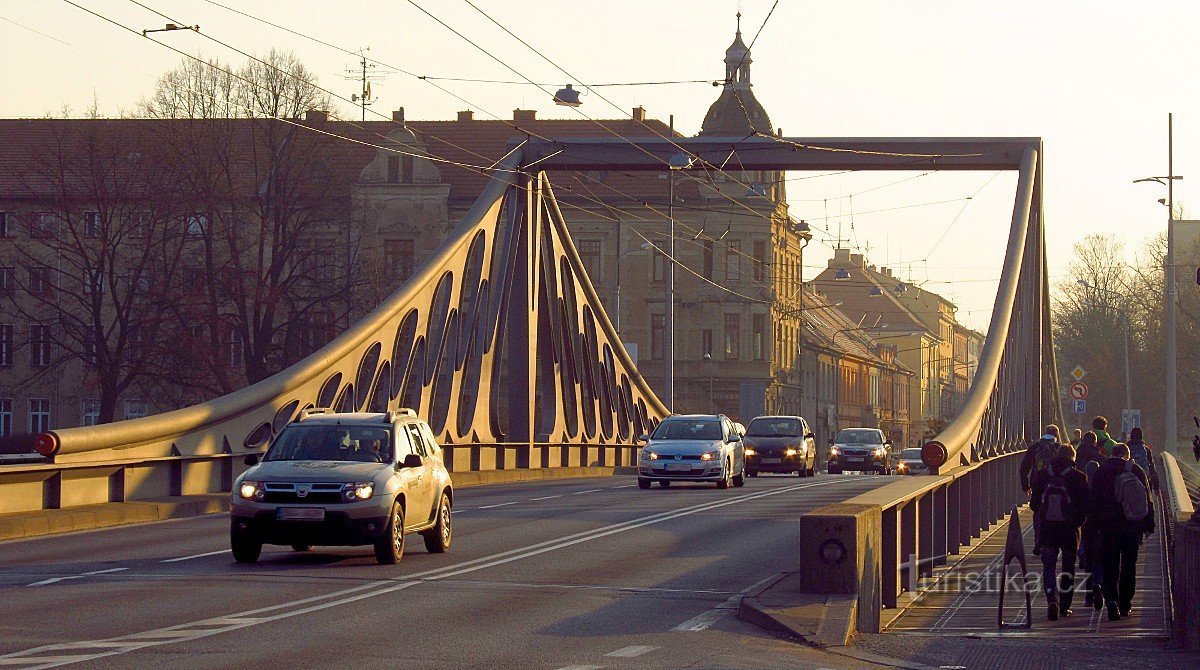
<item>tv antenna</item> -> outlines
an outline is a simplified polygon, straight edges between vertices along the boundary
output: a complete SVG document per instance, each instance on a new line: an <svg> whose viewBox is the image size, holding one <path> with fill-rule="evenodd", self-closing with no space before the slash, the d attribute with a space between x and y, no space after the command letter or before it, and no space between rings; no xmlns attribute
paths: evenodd
<svg viewBox="0 0 1200 670"><path fill-rule="evenodd" d="M393 72L389 70L379 70L375 63L369 62L366 53L370 47L365 47L359 51L359 68L346 68L344 78L350 80L357 80L360 84L360 91L352 94L351 101L357 103L361 107L362 121L366 120L366 107L376 102L379 98L372 95L372 82L381 80Z"/></svg>

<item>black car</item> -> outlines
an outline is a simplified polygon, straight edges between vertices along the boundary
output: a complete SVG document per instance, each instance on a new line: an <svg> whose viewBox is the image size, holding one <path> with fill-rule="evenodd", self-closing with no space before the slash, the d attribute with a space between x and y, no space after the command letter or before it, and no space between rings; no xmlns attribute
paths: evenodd
<svg viewBox="0 0 1200 670"><path fill-rule="evenodd" d="M892 444L879 429L867 428L847 428L840 431L834 440L830 450L828 462L828 473L838 474L844 471L859 471L880 474L892 474L895 470L892 455Z"/></svg>
<svg viewBox="0 0 1200 670"><path fill-rule="evenodd" d="M813 476L816 462L816 448L813 434L805 420L798 416L763 416L753 419L747 427L744 437L747 475L754 477L760 472L795 473L802 477Z"/></svg>

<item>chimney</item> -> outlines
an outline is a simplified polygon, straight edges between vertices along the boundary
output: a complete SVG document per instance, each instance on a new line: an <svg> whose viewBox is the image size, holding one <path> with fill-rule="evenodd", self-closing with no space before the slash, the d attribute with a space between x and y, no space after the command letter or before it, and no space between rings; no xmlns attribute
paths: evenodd
<svg viewBox="0 0 1200 670"><path fill-rule="evenodd" d="M392 112L392 120L397 123L404 124L405 122L405 115L404 108L402 107Z"/></svg>
<svg viewBox="0 0 1200 670"><path fill-rule="evenodd" d="M830 267L834 267L838 265L844 265L850 263L850 250L847 248L837 248L833 258L830 262Z"/></svg>
<svg viewBox="0 0 1200 670"><path fill-rule="evenodd" d="M473 111L469 110L465 110L457 112L457 120L460 122L466 122L473 121Z"/></svg>
<svg viewBox="0 0 1200 670"><path fill-rule="evenodd" d="M515 109L513 112L513 122L532 122L536 120L536 110L529 110Z"/></svg>
<svg viewBox="0 0 1200 670"><path fill-rule="evenodd" d="M886 276L890 278L894 276L891 268L882 267L884 268L880 268L880 271Z"/></svg>
<svg viewBox="0 0 1200 670"><path fill-rule="evenodd" d="M856 267L862 268L866 266L865 265L864 256L861 254L850 254L849 257L850 264Z"/></svg>
<svg viewBox="0 0 1200 670"><path fill-rule="evenodd" d="M307 110L305 113L305 122L310 124L325 123L329 121L329 112L326 110Z"/></svg>
<svg viewBox="0 0 1200 670"><path fill-rule="evenodd" d="M632 116L633 120L641 122L645 121L646 117L646 111L644 106L639 106L632 109Z"/></svg>

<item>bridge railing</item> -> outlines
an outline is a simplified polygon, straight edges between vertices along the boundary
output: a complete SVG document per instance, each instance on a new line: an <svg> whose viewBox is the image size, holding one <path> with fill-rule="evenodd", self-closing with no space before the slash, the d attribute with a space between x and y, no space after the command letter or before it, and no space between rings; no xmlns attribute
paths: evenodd
<svg viewBox="0 0 1200 670"><path fill-rule="evenodd" d="M1200 518L1197 514L1193 501L1200 492L1200 475L1186 466L1179 463L1173 455L1165 452L1160 455L1161 471L1161 496L1166 528L1161 530L1167 534L1170 569L1168 573L1170 584L1164 586L1172 601L1172 637L1175 644L1188 651L1200 651Z"/></svg>

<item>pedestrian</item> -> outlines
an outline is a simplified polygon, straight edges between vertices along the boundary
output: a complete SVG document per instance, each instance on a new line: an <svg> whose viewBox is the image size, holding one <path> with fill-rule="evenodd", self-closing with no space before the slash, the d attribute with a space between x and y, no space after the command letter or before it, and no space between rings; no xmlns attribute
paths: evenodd
<svg viewBox="0 0 1200 670"><path fill-rule="evenodd" d="M1085 572L1084 588L1084 605L1101 608L1103 600L1098 595L1102 579L1101 549L1098 530L1093 520L1089 517L1082 526L1079 551L1080 559L1080 568ZM1076 461L1076 468L1084 472L1089 483L1093 480L1096 472L1106 457L1100 449L1094 432L1089 431L1084 434L1077 452Z"/></svg>
<svg viewBox="0 0 1200 670"><path fill-rule="evenodd" d="M1117 443L1107 431L1108 420L1103 415L1097 415L1092 422L1093 432L1095 432L1097 437L1097 444L1104 453L1105 457L1111 456L1113 448Z"/></svg>
<svg viewBox="0 0 1200 670"><path fill-rule="evenodd" d="M1136 586L1136 565L1143 537L1154 531L1154 509L1149 494L1147 476L1140 466L1130 460L1128 445L1117 443L1112 454L1097 471L1091 486L1091 513L1100 536L1102 567L1103 601L1110 621L1116 621L1130 614Z"/></svg>
<svg viewBox="0 0 1200 670"><path fill-rule="evenodd" d="M1137 463L1147 473L1151 490L1159 489L1159 477L1155 466L1152 448L1143 439L1143 432L1141 427L1133 427L1130 432L1130 440L1128 444L1131 460Z"/></svg>
<svg viewBox="0 0 1200 670"><path fill-rule="evenodd" d="M1082 429L1074 429L1074 436L1071 442L1071 445L1077 448L1080 444L1082 439Z"/></svg>
<svg viewBox="0 0 1200 670"><path fill-rule="evenodd" d="M1075 569L1080 540L1080 529L1087 517L1089 492L1087 476L1076 468L1076 451L1072 446L1064 444L1058 448L1057 455L1046 469L1033 474L1031 504L1035 518L1041 517L1041 556L1043 567L1043 584L1048 603L1048 620L1053 621L1070 616L1074 591ZM1061 553L1061 573L1056 571Z"/></svg>
<svg viewBox="0 0 1200 670"><path fill-rule="evenodd" d="M1102 464L1106 457L1098 445L1097 435L1092 431L1087 431L1083 436L1077 448L1076 467L1086 473L1090 480L1092 475L1097 467Z"/></svg>
<svg viewBox="0 0 1200 670"><path fill-rule="evenodd" d="M1200 435L1194 435L1193 442L1192 440L1194 456L1196 461L1200 462Z"/></svg>
<svg viewBox="0 0 1200 670"><path fill-rule="evenodd" d="M1023 492L1028 496L1032 493L1031 479L1033 475L1047 468L1052 460L1057 457L1060 433L1057 425L1051 424L1046 426L1042 437L1028 446L1019 467L1020 480ZM1040 539L1041 521L1036 513L1033 517L1034 534L1035 538L1033 550L1033 554L1040 555L1041 546Z"/></svg>

